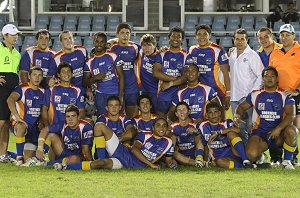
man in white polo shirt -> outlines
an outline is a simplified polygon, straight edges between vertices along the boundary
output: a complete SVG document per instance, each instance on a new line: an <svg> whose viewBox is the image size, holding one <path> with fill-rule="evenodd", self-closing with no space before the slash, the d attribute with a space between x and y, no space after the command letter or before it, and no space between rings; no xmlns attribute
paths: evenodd
<svg viewBox="0 0 300 198"><path fill-rule="evenodd" d="M234 114L238 105L244 101L247 95L254 90L260 89L262 85L262 78L261 76L263 68L264 68L261 60L258 54L253 50L250 47L247 43L248 41L248 35L246 29L237 29L234 34L234 42L235 48L232 49L230 54L229 61L231 81L231 105L233 114ZM241 114L241 119L245 121L245 126L244 124L240 125L241 130L240 134L242 138L244 143L246 143L248 138L248 134L252 127L252 109L250 109L242 115ZM236 115L234 115L234 120Z"/></svg>

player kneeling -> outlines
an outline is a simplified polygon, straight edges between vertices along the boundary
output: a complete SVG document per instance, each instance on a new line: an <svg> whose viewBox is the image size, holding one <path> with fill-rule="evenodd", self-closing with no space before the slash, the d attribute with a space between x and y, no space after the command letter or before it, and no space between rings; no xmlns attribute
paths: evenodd
<svg viewBox="0 0 300 198"><path fill-rule="evenodd" d="M208 166L208 163L203 160L204 150L201 140L200 134L195 124L190 117L189 119L190 109L187 103L183 102L179 102L176 106L175 110L175 114L179 120L171 125L172 131L172 140L175 146L174 157L178 163L185 165L194 166L199 167Z"/></svg>
<svg viewBox="0 0 300 198"><path fill-rule="evenodd" d="M86 121L79 119L79 109L74 105L68 105L65 111L66 115L66 122L63 124L54 124L49 126L42 129L38 139L38 148L36 153L36 157L40 160L44 160L44 154L50 147L55 155L52 159L49 152L49 158L50 160L47 164L48 166L57 163L63 163L67 164L72 163L79 162L83 160L93 160L91 152L92 141L93 137L93 127ZM46 143L44 142L46 138Z"/></svg>
<svg viewBox="0 0 300 198"><path fill-rule="evenodd" d="M170 138L165 137L168 127L166 120L162 118L155 119L153 126L153 134L138 133L135 140L131 150L123 145L113 131L106 126L102 124L95 133L100 133L103 138L101 138L101 144L105 145L106 150L110 158L104 159L100 159L93 161L89 161L65 165L66 164L60 164L58 163L54 166L56 170L67 169L79 170L102 169L109 169L132 168L144 168L148 166L154 169L159 169L160 165L156 163L164 157L166 165L171 168L177 167L175 161L173 160L174 146ZM97 152L105 152L105 150L100 150Z"/></svg>
<svg viewBox="0 0 300 198"><path fill-rule="evenodd" d="M233 122L229 119L221 122L221 109L220 105L214 102L210 102L206 107L206 113L208 120L203 122L199 126L199 130L201 134L204 146L211 151L212 158L217 166L217 167L233 169L231 168L254 168L257 167L248 160L242 140L238 134L240 130L236 127L232 127ZM204 157L206 160L207 156Z"/></svg>

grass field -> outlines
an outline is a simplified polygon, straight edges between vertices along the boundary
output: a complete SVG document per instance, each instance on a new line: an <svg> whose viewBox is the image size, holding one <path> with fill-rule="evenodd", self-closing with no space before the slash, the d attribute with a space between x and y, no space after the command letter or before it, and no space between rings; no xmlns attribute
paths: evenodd
<svg viewBox="0 0 300 198"><path fill-rule="evenodd" d="M9 164L0 164L0 197L188 197L277 197L296 198L300 197L300 167L293 170L285 170L281 168L276 168L265 170L225 170L216 168L206 169L197 169L193 167L179 167L175 170L163 169L157 171L149 169L131 170L113 170L75 171L63 171L57 172L51 167L19 167ZM10 150L14 150L15 147L14 142L15 138L11 135L10 142Z"/></svg>

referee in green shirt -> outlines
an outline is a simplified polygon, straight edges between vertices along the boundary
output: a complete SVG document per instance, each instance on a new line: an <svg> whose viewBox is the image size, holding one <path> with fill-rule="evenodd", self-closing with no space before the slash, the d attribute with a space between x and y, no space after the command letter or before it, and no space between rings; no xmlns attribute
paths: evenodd
<svg viewBox="0 0 300 198"><path fill-rule="evenodd" d="M7 162L10 160L7 156L7 149L9 137L9 131L8 133L9 124L9 120L10 112L6 101L9 96L14 89L19 83L18 75L18 71L20 59L20 53L13 46L17 43L18 36L21 32L12 24L8 24L3 27L2 31L3 41L0 45L0 162Z"/></svg>

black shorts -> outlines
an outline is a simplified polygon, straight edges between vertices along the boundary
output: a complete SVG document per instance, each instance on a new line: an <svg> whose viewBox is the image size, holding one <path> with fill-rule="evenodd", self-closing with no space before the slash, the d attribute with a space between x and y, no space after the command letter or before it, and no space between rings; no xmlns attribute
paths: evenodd
<svg viewBox="0 0 300 198"><path fill-rule="evenodd" d="M295 101L296 111L296 115L300 115L300 94L297 96L295 96L293 97Z"/></svg>
<svg viewBox="0 0 300 198"><path fill-rule="evenodd" d="M0 85L0 120L9 120L10 112L10 111L7 104L7 99L11 93L19 83L19 79L17 74L13 73L4 73L0 72L0 76L5 76L6 83L4 85Z"/></svg>

